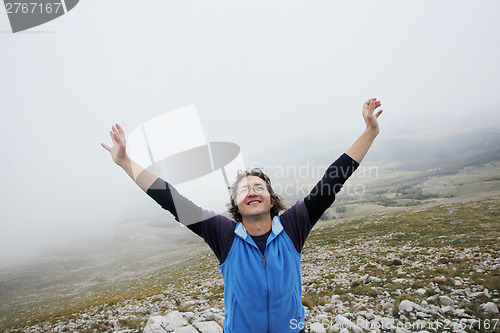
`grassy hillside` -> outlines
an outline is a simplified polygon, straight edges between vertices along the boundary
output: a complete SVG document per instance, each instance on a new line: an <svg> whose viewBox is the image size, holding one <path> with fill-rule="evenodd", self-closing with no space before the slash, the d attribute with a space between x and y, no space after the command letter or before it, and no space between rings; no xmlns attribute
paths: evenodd
<svg viewBox="0 0 500 333"><path fill-rule="evenodd" d="M384 151L373 151L371 162L367 160L348 181L332 206L313 230L304 250L303 263L304 304L308 308L307 321L334 320L336 314L366 315L367 311L382 317L408 321L422 319L399 313L398 305L403 300L410 300L420 304L425 301L431 309L440 305L437 297L445 295L455 298L455 311L461 310L461 314L439 313L425 319L448 320L463 319L480 321L499 318L484 313L480 305L490 300L499 306L500 228L499 205L500 189L498 135L493 131L479 135L450 137L440 142L434 140L405 142L401 145L384 145ZM161 218L142 221L130 221L111 237L103 238L83 245L75 244L70 248L57 249L0 271L0 331L12 332L21 331L37 332L60 331L92 332L125 329L142 329L149 316L175 310L201 312L211 310L223 311L223 285L215 257L201 240L185 228L170 225ZM290 183L293 193L282 193L289 205L303 198L321 176L315 169L323 161L332 162L323 149L317 151L317 164L303 169L290 167L291 173L306 170L305 175L288 174L291 178L272 177L275 185L284 189ZM471 323L470 331L486 331ZM488 295L476 296L488 289Z"/></svg>
<svg viewBox="0 0 500 333"><path fill-rule="evenodd" d="M332 321L336 314L371 312L381 316L399 318L398 303L405 299L419 303L424 300L431 304L439 304L432 296L447 295L455 297L457 309L463 310L465 316L479 320L492 320L499 317L485 314L479 305L487 301L499 303L500 279L499 261L500 255L500 197L492 197L486 199L434 205L428 207L384 214L374 214L360 219L320 222L311 234L303 253L303 280L304 288L303 303L308 309L308 320L326 316ZM23 327L36 325L47 330L68 327L82 331L108 331L119 328L141 329L150 315L162 314L175 309L182 311L201 311L207 308L223 309L223 287L214 256L205 249L194 246L187 257L169 262L150 262L151 268L140 275L99 284L89 289L80 289L80 293L66 296L60 294L63 284L45 285L51 289L54 297L37 298L37 291L28 288L30 283L19 276L9 284L1 282L2 316L1 329L10 332L21 331ZM452 295L463 295L467 287L470 292L487 289L491 297L481 296L472 300ZM454 316L438 314L432 320L452 320ZM469 331L485 331L472 324ZM367 274L371 277L369 282L362 280ZM423 293L415 292L420 288L426 288ZM9 307L10 301L17 306ZM129 313L124 309L135 309ZM432 283L435 288L427 288Z"/></svg>

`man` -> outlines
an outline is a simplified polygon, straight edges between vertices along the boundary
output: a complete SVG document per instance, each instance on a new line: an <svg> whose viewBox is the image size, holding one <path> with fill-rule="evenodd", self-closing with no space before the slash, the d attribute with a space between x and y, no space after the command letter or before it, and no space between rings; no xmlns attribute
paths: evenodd
<svg viewBox="0 0 500 333"><path fill-rule="evenodd" d="M113 126L110 133L113 143L112 147L101 145L110 152L113 159L143 190L179 220L179 210L189 213L180 222L204 239L218 258L225 286L224 296L225 310L224 331L228 333L303 332L304 322L304 308L301 303L301 288L300 265L302 248L310 231L319 218L335 199L335 195L361 162L379 132L378 119L383 110L375 111L382 103L373 97L364 103L362 113L367 128L350 148L327 169L324 176L306 197L281 214L284 207L279 196L273 191L270 180L261 169L240 173L232 187L232 197L228 207L234 221L223 216L205 211L182 196L166 182L149 173L127 156L124 131L119 125Z"/></svg>

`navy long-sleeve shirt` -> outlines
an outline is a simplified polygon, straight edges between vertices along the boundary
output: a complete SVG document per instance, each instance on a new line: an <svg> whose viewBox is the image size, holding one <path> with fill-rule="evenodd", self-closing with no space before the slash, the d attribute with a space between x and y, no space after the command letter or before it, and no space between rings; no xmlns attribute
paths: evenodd
<svg viewBox="0 0 500 333"><path fill-rule="evenodd" d="M217 257L220 264L224 263L228 255L235 236L235 222L221 215L206 211L178 193L175 188L163 180L159 178L148 189L147 194L165 209L172 213L176 219L205 240ZM345 182L360 165L347 154L343 154L333 163L329 167L322 178L304 199L298 202L280 216L285 231L292 241L297 251L301 252L309 232L322 215L331 205ZM253 236L254 240L263 253L267 238L265 234L260 236Z"/></svg>

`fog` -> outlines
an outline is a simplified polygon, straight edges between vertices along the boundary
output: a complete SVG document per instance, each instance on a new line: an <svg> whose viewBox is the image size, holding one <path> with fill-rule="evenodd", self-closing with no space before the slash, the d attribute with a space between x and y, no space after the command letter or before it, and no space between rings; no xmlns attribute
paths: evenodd
<svg viewBox="0 0 500 333"><path fill-rule="evenodd" d="M380 118L381 133L374 145L400 138L425 139L485 127L500 127L498 90L500 86L499 44L500 36L500 3L496 1L350 1L160 1L138 2L84 0L64 16L28 31L12 34L5 10L0 12L0 110L1 114L0 129L0 265L37 251L43 247L113 232L115 226L136 219L145 219L163 214L161 208L143 193L113 162L100 143L110 144L109 132L111 124L120 123L127 133L146 121L171 110L195 103L207 141L225 141L239 144L247 166L256 161L266 166L280 163L274 158L285 150L300 157L315 149L331 146L332 162L363 132L361 105L368 98L379 97L384 112Z"/></svg>

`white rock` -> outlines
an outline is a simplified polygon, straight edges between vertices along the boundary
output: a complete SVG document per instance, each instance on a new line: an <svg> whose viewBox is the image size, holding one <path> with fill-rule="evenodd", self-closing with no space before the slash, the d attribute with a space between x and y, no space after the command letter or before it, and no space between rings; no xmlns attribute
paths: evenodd
<svg viewBox="0 0 500 333"><path fill-rule="evenodd" d="M211 321L213 321L215 318L215 314L213 312L209 311L205 311L203 314L203 316L206 320Z"/></svg>
<svg viewBox="0 0 500 333"><path fill-rule="evenodd" d="M164 316L156 316L150 317L144 329L144 333L163 333L170 330L171 331L176 328L185 326L188 324L186 320L182 316L179 311L173 311Z"/></svg>
<svg viewBox="0 0 500 333"><path fill-rule="evenodd" d="M341 330L341 326L339 324L335 324L332 326L332 330L335 332L339 332Z"/></svg>
<svg viewBox="0 0 500 333"><path fill-rule="evenodd" d="M411 331L409 331L409 330L402 327L397 326L395 332L398 333L411 333Z"/></svg>
<svg viewBox="0 0 500 333"><path fill-rule="evenodd" d="M416 311L416 316L420 318L427 318L431 316L423 312L419 311L417 313Z"/></svg>
<svg viewBox="0 0 500 333"><path fill-rule="evenodd" d="M149 318L146 325L144 329L144 333L163 333L167 331L161 326L164 324L169 324L165 322L165 316L154 316Z"/></svg>
<svg viewBox="0 0 500 333"><path fill-rule="evenodd" d="M186 320L190 320L194 318L195 314L192 312L182 312L181 314Z"/></svg>
<svg viewBox="0 0 500 333"><path fill-rule="evenodd" d="M467 297L471 298L475 298L484 296L484 292L474 292L467 295L469 296Z"/></svg>
<svg viewBox="0 0 500 333"><path fill-rule="evenodd" d="M214 321L208 321L206 322L199 322L193 323L193 326L197 329L202 333L222 333L223 329Z"/></svg>
<svg viewBox="0 0 500 333"><path fill-rule="evenodd" d="M328 321L328 317L329 319L328 315L324 314L318 314L320 315L316 316L316 321L320 322L324 322Z"/></svg>
<svg viewBox="0 0 500 333"><path fill-rule="evenodd" d="M435 314L439 313L440 309L439 307L431 304L430 306L429 304L430 310L430 312L434 314Z"/></svg>
<svg viewBox="0 0 500 333"><path fill-rule="evenodd" d="M399 306L399 311L401 312L405 311L410 312L412 311L414 307L414 303L408 300L402 300Z"/></svg>
<svg viewBox="0 0 500 333"><path fill-rule="evenodd" d="M423 295L426 293L426 289L422 288L420 288L416 290L416 293Z"/></svg>
<svg viewBox="0 0 500 333"><path fill-rule="evenodd" d="M442 304L446 306L453 306L454 304L453 300L447 296L439 296L439 299L441 303Z"/></svg>
<svg viewBox="0 0 500 333"><path fill-rule="evenodd" d="M187 326L174 328L173 333L199 333L193 326L189 325Z"/></svg>
<svg viewBox="0 0 500 333"><path fill-rule="evenodd" d="M310 332L313 333L326 333L326 329L324 328L323 324L319 323L314 323L310 325Z"/></svg>
<svg viewBox="0 0 500 333"><path fill-rule="evenodd" d="M499 313L499 310L497 306L492 302L488 302L480 306L483 307L484 311L488 313L497 314Z"/></svg>
<svg viewBox="0 0 500 333"><path fill-rule="evenodd" d="M464 309L458 309L454 311L454 315L460 318L463 318L472 319L473 317L467 314Z"/></svg>
<svg viewBox="0 0 500 333"><path fill-rule="evenodd" d="M342 315L337 315L335 318L335 322L339 324L340 326L351 330L355 332L356 333L361 333L362 331L362 329L358 326Z"/></svg>
<svg viewBox="0 0 500 333"><path fill-rule="evenodd" d="M385 317L381 319L382 330L393 330L395 326L394 323L394 319L392 318L387 318Z"/></svg>
<svg viewBox="0 0 500 333"><path fill-rule="evenodd" d="M361 329L366 330L370 327L370 322L362 316L358 316L356 322L356 323Z"/></svg>
<svg viewBox="0 0 500 333"><path fill-rule="evenodd" d="M416 333L431 333L431 332L424 330L423 331L419 331ZM446 332L448 331L443 331Z"/></svg>
<svg viewBox="0 0 500 333"><path fill-rule="evenodd" d="M354 317L352 313L348 312L344 312L346 313L343 313L343 316L349 319L353 318Z"/></svg>
<svg viewBox="0 0 500 333"><path fill-rule="evenodd" d="M369 320L373 320L375 317L373 313L372 312L368 312L365 314L365 318Z"/></svg>
<svg viewBox="0 0 500 333"><path fill-rule="evenodd" d="M453 307L451 306L445 306L441 308L440 311L442 313L453 313L455 311Z"/></svg>

